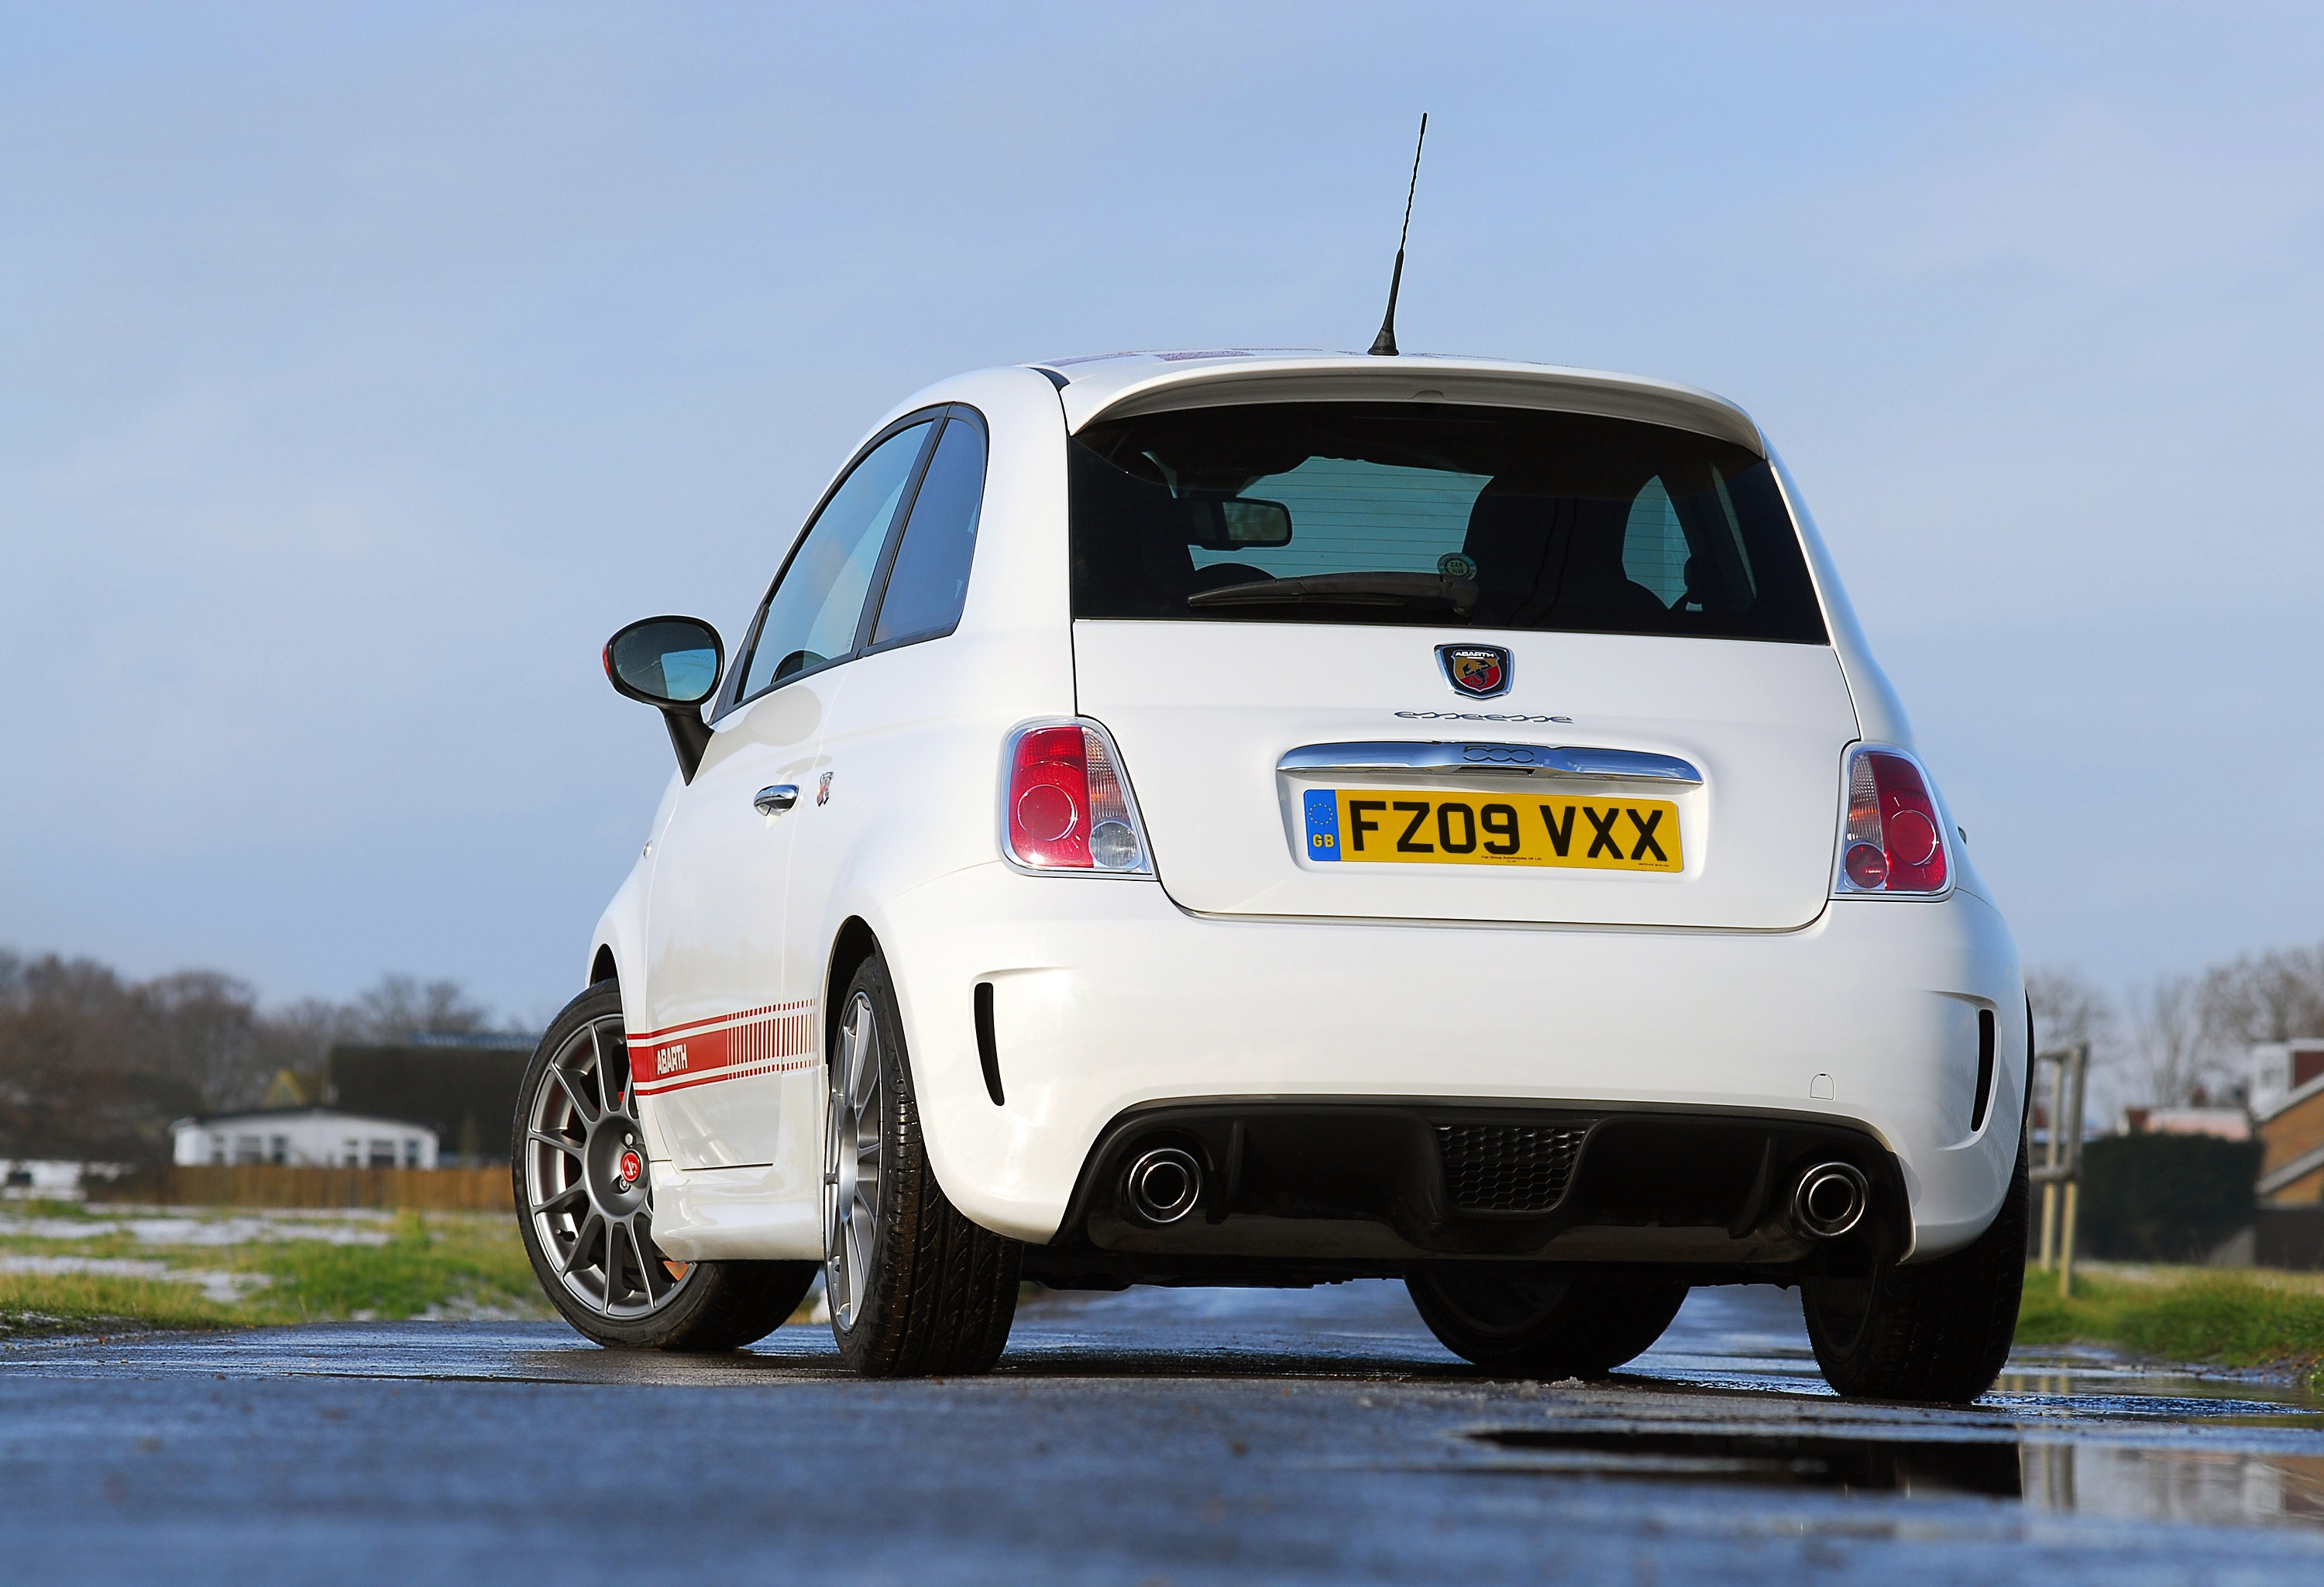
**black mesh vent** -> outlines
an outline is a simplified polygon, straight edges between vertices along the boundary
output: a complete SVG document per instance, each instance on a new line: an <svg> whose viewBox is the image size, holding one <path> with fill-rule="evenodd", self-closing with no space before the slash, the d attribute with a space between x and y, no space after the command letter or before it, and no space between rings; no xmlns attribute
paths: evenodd
<svg viewBox="0 0 2324 1587"><path fill-rule="evenodd" d="M1463 1211L1540 1213L1553 1210L1562 1199L1588 1129L1586 1123L1568 1127L1482 1124L1437 1125L1448 1184L1455 1206Z"/></svg>

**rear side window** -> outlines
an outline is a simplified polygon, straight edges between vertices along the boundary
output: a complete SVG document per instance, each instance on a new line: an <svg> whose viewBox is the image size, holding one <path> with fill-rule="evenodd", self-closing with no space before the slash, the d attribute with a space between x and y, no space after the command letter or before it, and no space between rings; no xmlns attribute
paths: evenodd
<svg viewBox="0 0 2324 1587"><path fill-rule="evenodd" d="M975 545L986 467L986 439L980 425L957 415L947 422L918 488L884 593L872 638L872 645L899 644L950 634L962 616Z"/></svg>
<svg viewBox="0 0 2324 1587"><path fill-rule="evenodd" d="M1823 643L1828 640L1798 540L1766 460L1740 446L1680 429L1617 418L1440 404L1305 403L1233 406L1169 412L1092 425L1074 438L1070 460L1074 607L1076 617L1383 624L1657 634Z"/></svg>
<svg viewBox="0 0 2324 1587"><path fill-rule="evenodd" d="M927 420L897 432L862 458L830 498L801 540L765 605L737 699L748 699L785 678L852 653L865 600L891 523L931 426Z"/></svg>

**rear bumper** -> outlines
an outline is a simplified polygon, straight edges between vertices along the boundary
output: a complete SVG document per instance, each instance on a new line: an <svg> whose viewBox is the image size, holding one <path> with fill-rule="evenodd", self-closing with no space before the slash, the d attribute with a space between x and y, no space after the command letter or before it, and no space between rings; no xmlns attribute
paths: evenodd
<svg viewBox="0 0 2324 1587"><path fill-rule="evenodd" d="M898 982L927 1146L949 1198L983 1226L1037 1244L1091 1242L1088 1214L1101 1137L1138 1111L1180 1103L1403 1103L1587 1114L1679 1112L1856 1130L1891 1162L1904 1211L1895 1240L1906 1259L1944 1255L1981 1233L2002 1201L2016 1149L2027 1053L2018 962L2005 923L1988 903L1962 890L1940 901L1837 900L1809 927L1784 933L1602 930L1204 918L1181 911L1152 883L1028 877L994 863L957 872L867 911ZM976 983L991 982L1001 1104L988 1095L971 1013ZM1681 1260L1642 1226L1593 1241L1595 1259ZM1980 1011L1992 1014L1997 1040L1990 1105L1975 1130ZM1325 1254L1328 1219L1268 1234ZM1384 1222L1414 1256L1434 1250Z"/></svg>
<svg viewBox="0 0 2324 1587"><path fill-rule="evenodd" d="M1443 1259L1681 1268L1702 1281L1858 1271L1901 1253L1910 1238L1901 1171L1894 1157L1860 1127L1797 1116L1740 1117L1678 1110L1490 1107L1423 1100L1318 1099L1164 1104L1134 1110L1110 1126L1092 1152L1056 1238L1027 1252L1027 1274L1053 1283L1301 1280L1320 1271L1399 1273ZM1837 1162L1857 1169L1870 1192L1845 1231L1819 1236L1794 1211L1802 1176ZM1200 1186L1190 1208L1143 1209L1130 1189L1134 1170L1157 1151L1185 1152Z"/></svg>

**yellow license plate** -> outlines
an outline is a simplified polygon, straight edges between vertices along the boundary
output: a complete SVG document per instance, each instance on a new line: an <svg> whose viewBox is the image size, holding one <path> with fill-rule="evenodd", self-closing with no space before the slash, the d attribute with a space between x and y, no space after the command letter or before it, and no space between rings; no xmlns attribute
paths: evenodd
<svg viewBox="0 0 2324 1587"><path fill-rule="evenodd" d="M1306 852L1310 860L1367 863L1418 863L1563 867L1677 872L1683 866L1677 807L1665 800L1589 798L1382 789L1309 789L1303 796Z"/></svg>

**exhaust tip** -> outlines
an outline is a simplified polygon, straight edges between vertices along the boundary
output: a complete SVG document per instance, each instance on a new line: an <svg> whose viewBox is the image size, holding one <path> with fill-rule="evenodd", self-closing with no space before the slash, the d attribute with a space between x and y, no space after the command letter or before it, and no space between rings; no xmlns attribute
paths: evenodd
<svg viewBox="0 0 2324 1587"><path fill-rule="evenodd" d="M1158 1147L1143 1151L1131 1164L1124 1179L1124 1195L1130 1212L1139 1220L1158 1226L1179 1221L1194 1210L1201 1196L1202 1167L1190 1153L1177 1147Z"/></svg>
<svg viewBox="0 0 2324 1587"><path fill-rule="evenodd" d="M1862 1172L1850 1163L1834 1161L1813 1167L1801 1176L1794 1194L1793 1213L1794 1223L1804 1233L1827 1240L1847 1233L1859 1223L1869 1204L1869 1185Z"/></svg>

